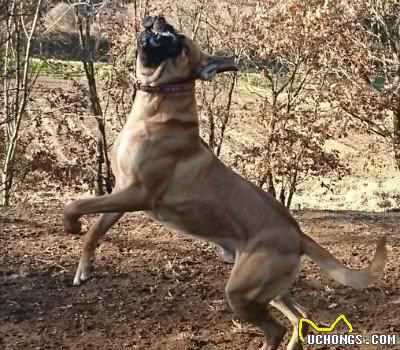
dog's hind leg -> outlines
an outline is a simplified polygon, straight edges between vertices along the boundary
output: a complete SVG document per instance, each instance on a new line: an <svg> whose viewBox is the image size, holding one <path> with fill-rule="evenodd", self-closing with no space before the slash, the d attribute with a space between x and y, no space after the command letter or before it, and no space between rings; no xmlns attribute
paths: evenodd
<svg viewBox="0 0 400 350"><path fill-rule="evenodd" d="M298 253L289 253L281 254L271 249L265 249L265 251L252 251L241 254L236 261L226 288L226 293L229 305L236 314L244 320L260 328L265 334L266 342L261 350L277 350L286 332L286 327L273 318L268 311L266 307L269 302L288 289L293 279L292 275L297 269L299 261Z"/></svg>
<svg viewBox="0 0 400 350"><path fill-rule="evenodd" d="M216 246L216 250L217 256L218 256L225 262L229 264L234 264L236 255L235 249L228 244L221 244Z"/></svg>
<svg viewBox="0 0 400 350"><path fill-rule="evenodd" d="M304 309L287 295L283 295L271 301L270 304L276 308L284 314L290 321L293 325L293 333L289 343L286 350L298 350L302 349L302 345L299 338L298 327L299 320L302 318L309 318L307 311ZM308 330L304 329L303 328L304 335Z"/></svg>
<svg viewBox="0 0 400 350"><path fill-rule="evenodd" d="M93 225L85 235L84 244L79 264L74 280L73 285L80 285L82 282L87 280L90 276L91 265L95 255L95 250L98 242L100 238L104 236L107 231L122 217L124 213L106 213L101 215L94 225Z"/></svg>

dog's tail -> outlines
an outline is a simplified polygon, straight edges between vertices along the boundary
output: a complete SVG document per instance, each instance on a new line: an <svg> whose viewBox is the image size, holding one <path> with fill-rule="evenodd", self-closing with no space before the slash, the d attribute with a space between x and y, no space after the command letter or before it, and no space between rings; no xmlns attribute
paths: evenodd
<svg viewBox="0 0 400 350"><path fill-rule="evenodd" d="M369 266L363 269L359 270L347 268L344 264L337 260L333 255L323 248L311 238L304 234L302 234L302 251L306 254L315 262L332 278L342 284L356 288L364 288L378 280L382 273L384 268L387 256L386 239L386 235L380 238L377 242L377 248L374 256Z"/></svg>

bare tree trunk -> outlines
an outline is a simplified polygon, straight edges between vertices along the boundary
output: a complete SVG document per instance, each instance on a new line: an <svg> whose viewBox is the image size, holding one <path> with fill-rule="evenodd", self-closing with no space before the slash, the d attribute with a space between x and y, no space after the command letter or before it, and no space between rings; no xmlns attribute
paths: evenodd
<svg viewBox="0 0 400 350"><path fill-rule="evenodd" d="M9 10L9 16L7 20L7 35L8 39L5 44L3 60L4 68L3 73L4 77L3 84L4 111L4 115L6 119L6 126L4 134L4 143L5 147L4 152L5 157L1 171L0 194L0 206L10 206L10 193L9 178L10 174L9 165L9 159L7 159L9 152L11 136L12 132L13 122L12 110L10 108L9 99L10 101L9 91L10 81L9 77L10 75L9 71L10 57L10 38L12 31L12 20L15 15L15 1L13 1L10 9L6 8L7 13Z"/></svg>
<svg viewBox="0 0 400 350"><path fill-rule="evenodd" d="M0 206L9 206L10 204L10 200L12 184L12 173L9 169L7 173L2 172L1 181L1 185L2 187L0 193Z"/></svg>
<svg viewBox="0 0 400 350"><path fill-rule="evenodd" d="M192 35L191 39L195 42L198 31L200 27L201 22L201 18L203 14L206 4L207 6L208 0L201 0L196 12L197 12L196 17L194 22L192 31Z"/></svg>
<svg viewBox="0 0 400 350"><path fill-rule="evenodd" d="M285 205L286 197L285 193L285 189L284 182L282 181L280 193L279 198L280 202L284 205Z"/></svg>
<svg viewBox="0 0 400 350"><path fill-rule="evenodd" d="M273 176L270 169L269 168L262 178L258 181L257 185L262 188L264 185L265 183L268 190L266 191L275 197L276 197L276 190L275 188Z"/></svg>
<svg viewBox="0 0 400 350"><path fill-rule="evenodd" d="M232 74L230 85L230 89L229 91L227 104L225 109L225 113L223 121L222 120L221 131L219 141L217 145L216 154L219 158L225 134L226 126L228 125L231 115L231 108L234 89L236 85L237 79L237 74L236 72Z"/></svg>
<svg viewBox="0 0 400 350"><path fill-rule="evenodd" d="M290 208L292 203L293 197L296 191L297 182L298 178L298 169L296 168L293 176L290 180L290 185L286 206L288 209Z"/></svg>
<svg viewBox="0 0 400 350"><path fill-rule="evenodd" d="M82 18L78 12L78 8L75 7L80 37L80 43L83 52L81 61L82 61L84 68L89 90L89 96L91 104L91 109L93 114L96 118L98 128L98 132L96 150L96 160L95 189L95 194L98 196L104 195L103 180L105 181L105 188L108 193L112 193L112 178L110 162L107 151L107 142L104 116L101 105L97 89L96 79L94 65L94 53L91 47L91 27L89 14L84 17L85 26L84 27ZM105 168L105 175L103 178L103 163ZM89 8L88 7L86 13L90 13Z"/></svg>
<svg viewBox="0 0 400 350"><path fill-rule="evenodd" d="M215 148L215 126L214 115L212 111L210 110L208 111L209 127L209 139L208 143L211 150L214 152Z"/></svg>
<svg viewBox="0 0 400 350"><path fill-rule="evenodd" d="M95 73L93 61L84 62L84 68L88 83L92 112L96 118L98 128L98 132L96 150L96 170L95 189L95 193L97 196L104 195L103 182L103 163L105 168L105 181L106 191L111 194L112 190L111 177L111 169L110 162L107 151L107 143L105 126L101 104L98 95L95 77Z"/></svg>
<svg viewBox="0 0 400 350"><path fill-rule="evenodd" d="M394 153L396 165L399 171L400 169L400 109L394 113L393 120L393 133L392 142Z"/></svg>
<svg viewBox="0 0 400 350"><path fill-rule="evenodd" d="M7 30L9 37L6 47L4 59L5 64L4 69L4 99L7 124L6 133L6 139L7 141L5 159L2 165L0 189L0 205L5 206L9 206L14 176L14 171L13 166L15 159L19 136L19 133L22 119L25 114L27 105L29 101L29 95L31 91L29 72L31 57L31 50L32 40L36 30L41 8L42 0L37 0L34 17L30 31L24 33L27 39L22 39L21 27L23 26L23 14L25 9L22 4L15 0L11 4L7 26ZM15 81L13 89L15 94L12 100L9 92L10 82L14 77ZM9 64L11 60L15 60L15 73L11 76ZM15 55L13 58L11 51L11 45L14 45ZM23 44L24 55L20 55ZM19 17L17 11L20 11L21 15ZM13 107L9 108L12 102ZM14 38L10 37L14 34Z"/></svg>
<svg viewBox="0 0 400 350"><path fill-rule="evenodd" d="M273 112L268 127L268 134L266 142L266 157L265 155L267 165L267 169L265 175L265 183L267 183L267 191L275 197L276 197L276 190L274 184L274 178L271 167L271 158L270 153L271 155L274 140L274 136L277 118L277 113L276 106L277 96L274 96L273 105Z"/></svg>
<svg viewBox="0 0 400 350"><path fill-rule="evenodd" d="M273 176L270 170L268 170L267 173L266 181L267 187L267 192L276 197L276 193Z"/></svg>

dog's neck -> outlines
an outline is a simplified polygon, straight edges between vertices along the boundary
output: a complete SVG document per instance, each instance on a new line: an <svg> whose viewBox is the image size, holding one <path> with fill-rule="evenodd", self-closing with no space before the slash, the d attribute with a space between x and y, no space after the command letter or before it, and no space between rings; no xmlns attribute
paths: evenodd
<svg viewBox="0 0 400 350"><path fill-rule="evenodd" d="M194 77L178 78L180 77L172 78L171 80L171 76L168 72L168 62L166 61L161 63L156 69L149 68L143 66L140 60L137 61L138 71L138 78L135 83L135 87L137 91L142 91L150 93L160 93L169 94L189 92L195 89L195 81Z"/></svg>
<svg viewBox="0 0 400 350"><path fill-rule="evenodd" d="M132 110L130 117L133 123L137 120L142 120L146 122L163 123L177 122L182 123L187 123L193 125L199 125L194 85L193 83L191 88L184 91L174 92L173 93L164 91L151 92L140 89L136 93Z"/></svg>
<svg viewBox="0 0 400 350"><path fill-rule="evenodd" d="M132 120L143 120L147 122L162 123L174 122L194 124L198 124L198 118L195 94L195 84L194 79L181 79L177 77L176 80L170 79L174 74L168 74L168 67L167 62L163 63L154 70L149 68L143 67L140 60L138 60L136 91L133 108L131 115Z"/></svg>
<svg viewBox="0 0 400 350"><path fill-rule="evenodd" d="M195 80L188 80L186 81L179 82L172 84L152 85L144 84L139 81L135 82L135 87L137 91L143 91L149 93L156 94L172 94L179 93L190 92L195 89Z"/></svg>

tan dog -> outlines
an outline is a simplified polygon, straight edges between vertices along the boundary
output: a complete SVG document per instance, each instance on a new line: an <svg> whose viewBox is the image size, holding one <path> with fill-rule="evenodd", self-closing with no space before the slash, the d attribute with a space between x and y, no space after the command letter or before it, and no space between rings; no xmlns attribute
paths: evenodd
<svg viewBox="0 0 400 350"><path fill-rule="evenodd" d="M114 147L112 155L113 169L116 179L116 188L112 194L97 198L75 201L64 209L64 224L67 232L80 232L79 218L86 214L103 213L86 235L83 251L74 281L75 286L88 279L97 242L117 221L125 212L144 211L153 218L171 225L181 231L218 244L235 253L235 264L226 288L227 299L233 311L244 320L258 327L265 333L266 341L263 350L277 349L286 331L285 327L275 320L265 307L269 302L284 313L294 325L294 333L288 346L291 350L301 348L297 332L298 319L306 316L306 312L288 296L289 289L298 274L302 254L308 255L332 278L346 285L363 288L376 281L384 268L386 256L385 238L380 240L374 257L369 267L358 271L347 268L313 240L304 234L288 210L270 195L226 167L200 139L194 87L194 79L212 79L217 72L238 69L231 58L208 56L191 40L175 31L162 17L147 17L144 21L145 30L138 36L138 48L137 75L139 79L138 90L130 116Z"/></svg>

